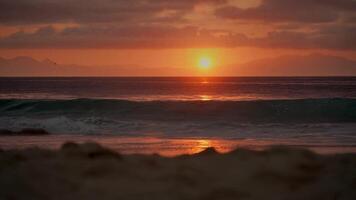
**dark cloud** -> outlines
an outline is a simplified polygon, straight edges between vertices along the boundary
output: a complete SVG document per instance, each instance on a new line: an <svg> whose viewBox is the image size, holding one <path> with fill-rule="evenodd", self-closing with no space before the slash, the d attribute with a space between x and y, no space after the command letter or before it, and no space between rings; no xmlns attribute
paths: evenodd
<svg viewBox="0 0 356 200"><path fill-rule="evenodd" d="M356 0L268 0L264 0L256 7L243 9L235 6L228 5L216 10L215 14L218 18L235 20L246 23L251 21L268 25L275 30L268 32L264 37L248 37L241 39L234 39L234 45L264 47L268 48L315 49L354 50L356 50L356 25L352 22L354 18L356 10Z"/></svg>
<svg viewBox="0 0 356 200"><path fill-rule="evenodd" d="M278 48L301 49L319 49L342 50L356 50L356 38L354 37L356 34L356 26L331 25L329 26L322 27L316 30L307 32L303 31L275 31L269 32L266 36L254 38L248 37L243 38L239 37L233 39L235 46L252 46L266 48Z"/></svg>
<svg viewBox="0 0 356 200"><path fill-rule="evenodd" d="M69 28L59 31L51 27L44 27L33 33L18 32L0 40L0 48L110 48L114 49L125 48L182 48L225 47L230 48L234 47L249 46L265 48L316 49L353 50L356 50L356 26L330 25L321 27L315 30L307 32L294 30L280 31L273 31L268 33L262 37L253 37L242 34L230 33L226 35L222 36L218 34L220 30L213 30L203 29L193 26L187 26L179 28L172 26L137 26L115 27L89 27Z"/></svg>
<svg viewBox="0 0 356 200"><path fill-rule="evenodd" d="M315 23L323 23L336 21L345 14L351 14L356 11L356 1L352 0L264 0L259 6L251 8L244 9L234 6L226 6L216 10L216 16L227 19L246 20L254 20L270 22L292 22Z"/></svg>
<svg viewBox="0 0 356 200"><path fill-rule="evenodd" d="M125 21L134 21L142 22L160 20L162 17L159 12L171 11L171 15L166 17L172 17L172 15L178 18L183 16L183 14L193 9L195 5L203 3L220 4L224 3L226 0L180 0L178 1L168 0L88 0L0 0L0 24L30 24L74 22L75 23L108 23L113 22L122 23Z"/></svg>
<svg viewBox="0 0 356 200"><path fill-rule="evenodd" d="M236 7L227 3L233 1L220 0L92 0L0 0L0 25L11 27L42 27L33 32L19 31L7 36L0 37L0 48L156 48L231 47L249 46L267 48L287 48L356 50L356 19L355 15L356 7L356 0L265 0L256 7L244 9ZM226 19L236 20L248 25L252 20L255 24L267 26L270 32L259 31L259 37L239 33L239 27L230 26ZM205 13L207 18L215 21L211 23L199 21L189 18L186 14L191 14L196 6L202 4L209 4L213 9L217 18L212 18L214 13ZM53 28L55 23L74 23L77 27L57 29ZM225 30L216 30L202 26L206 24L219 24Z"/></svg>
<svg viewBox="0 0 356 200"><path fill-rule="evenodd" d="M174 48L197 47L202 47L221 46L222 44L218 38L214 36L214 30L209 30L199 29L198 27L190 26L179 28L172 26L136 26L114 27L104 27L100 28L96 27L89 27L69 28L59 31L49 26L41 28L33 33L27 33L20 31L4 38L0 38L0 48L115 48Z"/></svg>

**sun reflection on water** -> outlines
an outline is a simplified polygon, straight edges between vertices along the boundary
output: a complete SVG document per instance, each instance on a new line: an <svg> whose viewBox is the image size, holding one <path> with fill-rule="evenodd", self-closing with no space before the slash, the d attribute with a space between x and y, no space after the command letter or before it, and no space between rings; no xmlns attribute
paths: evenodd
<svg viewBox="0 0 356 200"><path fill-rule="evenodd" d="M202 84L209 84L209 81L204 80L204 81L199 82Z"/></svg>
<svg viewBox="0 0 356 200"><path fill-rule="evenodd" d="M208 95L201 95L199 96L201 101L208 101L212 100L212 96Z"/></svg>
<svg viewBox="0 0 356 200"><path fill-rule="evenodd" d="M190 152L189 153L189 154L193 154L198 153L202 151L203 151L208 148L213 147L218 149L218 146L220 145L214 145L212 141L211 140L201 139L199 140L194 141L196 142L194 146L192 146L192 148Z"/></svg>

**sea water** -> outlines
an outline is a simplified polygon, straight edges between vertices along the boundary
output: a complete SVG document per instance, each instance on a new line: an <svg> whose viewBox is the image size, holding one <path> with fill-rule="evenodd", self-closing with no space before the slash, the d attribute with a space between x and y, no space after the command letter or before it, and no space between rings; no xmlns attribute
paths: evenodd
<svg viewBox="0 0 356 200"><path fill-rule="evenodd" d="M39 128L44 129L55 135L90 135L136 137L175 138L196 138L232 140L275 141L275 143L284 143L300 145L350 147L356 146L356 78L350 77L197 77L129 77L96 78L0 78L0 128L17 131L26 128Z"/></svg>

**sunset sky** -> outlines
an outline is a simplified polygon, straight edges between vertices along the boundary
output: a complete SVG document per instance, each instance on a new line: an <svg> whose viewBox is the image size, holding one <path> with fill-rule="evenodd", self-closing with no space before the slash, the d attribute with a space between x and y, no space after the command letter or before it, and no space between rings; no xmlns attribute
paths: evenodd
<svg viewBox="0 0 356 200"><path fill-rule="evenodd" d="M214 67L243 63L257 59L272 57L288 54L302 54L319 53L344 57L356 61L356 1L351 0L176 0L70 0L0 0L0 57L11 58L17 56L29 56L39 60L48 58L62 64L97 65L142 65L156 67L197 67L202 58L208 57Z"/></svg>

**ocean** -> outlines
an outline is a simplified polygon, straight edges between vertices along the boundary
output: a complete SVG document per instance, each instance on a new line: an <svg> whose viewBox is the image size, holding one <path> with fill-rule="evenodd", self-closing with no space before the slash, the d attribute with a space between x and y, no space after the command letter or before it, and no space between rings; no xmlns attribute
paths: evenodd
<svg viewBox="0 0 356 200"><path fill-rule="evenodd" d="M238 143L245 141L248 145L263 144L283 144L301 146L338 148L347 149L356 147L356 77L188 77L113 77L111 78L0 78L0 129L16 131L27 128L43 129L51 133L52 137L59 141L81 137L86 138L92 136L106 141L109 137L126 138L115 144L120 144L118 148L123 148L125 141L148 143L143 138L165 139L170 141L162 144L168 147L180 148L180 143L174 143L177 139L226 141L231 147L231 141ZM24 144L23 138L15 140L3 136L0 140L0 146L10 147ZM47 144L49 139L33 138L29 144ZM153 140L155 144L162 145L160 140ZM129 138L141 138L141 140L133 141Z"/></svg>

